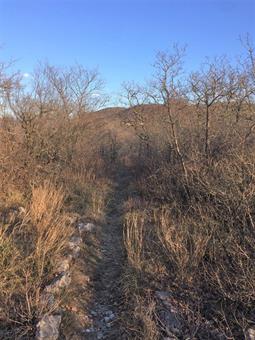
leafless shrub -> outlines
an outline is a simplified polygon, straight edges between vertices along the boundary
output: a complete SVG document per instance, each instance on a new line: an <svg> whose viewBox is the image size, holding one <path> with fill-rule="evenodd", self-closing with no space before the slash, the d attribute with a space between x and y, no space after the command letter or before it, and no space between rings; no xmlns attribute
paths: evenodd
<svg viewBox="0 0 255 340"><path fill-rule="evenodd" d="M144 116L151 114L149 119L143 119L150 148L150 152L139 154L133 157L137 172L136 183L141 200L147 200L146 208L142 206L130 207L125 226L129 228L129 241L125 243L129 264L134 270L128 277L132 293L144 298L145 290L161 287L176 295L185 307L186 318L193 320L196 337L202 336L213 326L215 335L235 339L244 337L247 327L254 322L255 281L254 260L254 206L254 117L253 66L254 52L252 45L248 42L247 56L236 65L232 65L224 58L215 59L187 78L189 87L176 86L185 90L186 103L181 96L172 100L174 93L170 77L170 86L166 85L167 78L165 73L172 69L166 54L159 54L157 61L161 82L156 82L161 92L169 94L167 101L155 95L155 88L146 88L146 95L156 98L157 106L141 107ZM169 117L168 102L174 130L165 134L166 118ZM140 90L145 91L145 87L140 86ZM147 217L139 220L137 216ZM175 137L178 144L174 143Z"/></svg>

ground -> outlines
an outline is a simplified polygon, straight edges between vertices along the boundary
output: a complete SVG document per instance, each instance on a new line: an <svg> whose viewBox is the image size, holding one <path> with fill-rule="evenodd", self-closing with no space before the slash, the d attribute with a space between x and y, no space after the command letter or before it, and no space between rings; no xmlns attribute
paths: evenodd
<svg viewBox="0 0 255 340"><path fill-rule="evenodd" d="M78 260L78 264L74 270L74 287L80 286L78 293L74 291L74 301L71 302L73 314L77 314L79 321L72 319L66 323L72 326L72 331L66 330L64 333L66 339L124 339L126 338L121 326L121 320L123 305L121 295L121 281L123 268L125 261L123 238L123 229L124 203L127 199L130 174L128 170L124 169L120 169L114 177L113 189L109 198L103 223L98 223L94 231L84 235L84 253L83 258Z"/></svg>

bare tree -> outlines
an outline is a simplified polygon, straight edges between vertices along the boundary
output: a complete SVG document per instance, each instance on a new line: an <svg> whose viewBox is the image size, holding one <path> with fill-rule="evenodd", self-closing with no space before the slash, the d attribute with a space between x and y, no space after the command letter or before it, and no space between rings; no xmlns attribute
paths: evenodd
<svg viewBox="0 0 255 340"><path fill-rule="evenodd" d="M230 72L228 81L228 85L226 89L226 94L227 106L235 118L235 124L239 123L241 118L244 119L250 119L250 110L252 101L253 91L252 87L250 83L249 76L246 69L242 67L242 68L237 67Z"/></svg>
<svg viewBox="0 0 255 340"><path fill-rule="evenodd" d="M61 139L66 137L72 145L77 138L77 128L74 132L71 127L73 123L74 118L96 110L105 104L107 99L103 92L103 83L97 70L90 71L79 65L63 69L45 64L38 67L35 71L31 79L31 83L29 88L24 88L21 84L21 79L17 75L8 78L3 71L0 74L0 80L1 102L5 104L5 110L12 114L20 123L24 134L24 146L30 156L53 160L61 153ZM4 64L1 69L4 70Z"/></svg>
<svg viewBox="0 0 255 340"><path fill-rule="evenodd" d="M157 53L154 65L154 75L147 91L148 97L154 102L162 105L166 108L167 116L166 122L170 128L170 134L174 149L181 163L184 174L187 176L187 173L183 155L180 148L176 120L176 116L179 110L183 110L186 99L186 90L183 82L181 78L183 74L183 65L186 48L174 44L172 51L163 51Z"/></svg>
<svg viewBox="0 0 255 340"><path fill-rule="evenodd" d="M146 85L142 86L132 83L124 84L124 91L128 103L132 108L133 115L132 120L127 123L140 130L140 138L149 139L149 136L145 126L144 119L142 112L144 108L144 104L157 104L161 106L166 110L167 114L166 124L170 127L169 143L174 150L181 164L183 171L186 177L186 169L184 160L179 143L176 121L176 111L184 109L183 103L186 101L185 92L185 88L181 80L183 69L183 59L185 55L185 47L180 47L176 44L175 44L172 51L162 51L157 53L153 67L154 69L154 73L151 80Z"/></svg>
<svg viewBox="0 0 255 340"><path fill-rule="evenodd" d="M82 114L82 113L95 111L102 107L106 104L108 97L103 93L104 83L100 76L99 72L96 70L87 70L81 65L77 64L74 66L67 68L59 68L46 64L44 65L40 65L35 72L34 77L34 92L35 96L39 101L41 103L47 101L50 107L55 105L59 107L66 116L74 116Z"/></svg>
<svg viewBox="0 0 255 340"><path fill-rule="evenodd" d="M0 114L2 115L6 113L10 113L11 111L9 107L9 103L10 99L13 95L15 93L21 89L21 80L22 78L20 73L18 72L12 72L11 69L13 65L14 61L9 61L11 62L0 62L0 106L1 110Z"/></svg>
<svg viewBox="0 0 255 340"><path fill-rule="evenodd" d="M145 118L143 114L144 109L144 105L148 102L147 99L147 95L145 89L140 85L133 82L127 82L122 84L122 87L124 95L122 97L124 104L131 108L131 114L126 118L124 122L126 126L132 126L135 130L137 134L141 141L146 143L148 148L149 136L145 122Z"/></svg>
<svg viewBox="0 0 255 340"><path fill-rule="evenodd" d="M248 72L250 79L251 82L253 86L253 90L255 91L255 50L253 42L249 34L247 34L245 38L246 39L241 39L241 41L246 51L246 59L244 63ZM255 94L254 91L253 94Z"/></svg>
<svg viewBox="0 0 255 340"><path fill-rule="evenodd" d="M227 92L228 63L227 63L225 58L216 58L212 61L208 61L202 66L200 71L192 73L189 80L191 94L191 98L196 105L201 108L205 115L205 132L204 151L207 158L209 157L210 145L210 128L212 107L217 103L223 102L226 98Z"/></svg>

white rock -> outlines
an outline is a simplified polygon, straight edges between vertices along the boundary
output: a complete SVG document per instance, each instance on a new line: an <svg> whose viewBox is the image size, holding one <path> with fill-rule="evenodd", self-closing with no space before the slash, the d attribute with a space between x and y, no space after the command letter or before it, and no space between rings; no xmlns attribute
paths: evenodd
<svg viewBox="0 0 255 340"><path fill-rule="evenodd" d="M59 329L61 322L61 316L59 315L46 315L38 322L37 327L36 339L41 340L57 340L59 336Z"/></svg>
<svg viewBox="0 0 255 340"><path fill-rule="evenodd" d="M93 223L88 223L86 224L82 223L78 223L78 227L79 231L81 234L85 232L89 232L93 231L96 227Z"/></svg>
<svg viewBox="0 0 255 340"><path fill-rule="evenodd" d="M71 282L71 280L70 273L64 273L55 278L54 280L51 284L45 287L45 291L47 292L56 293L61 289L62 289L68 286Z"/></svg>
<svg viewBox="0 0 255 340"><path fill-rule="evenodd" d="M72 256L75 258L77 258L79 255L81 248L80 246L83 242L82 238L78 236L72 236L69 242L69 247L72 251Z"/></svg>
<svg viewBox="0 0 255 340"><path fill-rule="evenodd" d="M84 329L83 332L86 333L91 333L95 331L94 327L89 327L91 328Z"/></svg>

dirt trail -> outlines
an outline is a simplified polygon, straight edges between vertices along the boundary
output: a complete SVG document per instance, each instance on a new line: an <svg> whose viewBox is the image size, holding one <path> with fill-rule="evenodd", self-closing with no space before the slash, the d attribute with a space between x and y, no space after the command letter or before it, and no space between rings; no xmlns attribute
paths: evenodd
<svg viewBox="0 0 255 340"><path fill-rule="evenodd" d="M99 234L99 246L100 260L94 265L94 273L92 279L93 284L92 288L94 293L93 302L91 306L90 315L93 320L93 324L90 328L86 330L86 339L125 339L124 334L121 333L121 328L119 322L121 314L121 302L120 281L123 268L124 259L123 238L123 204L126 199L127 187L130 179L126 172L121 171L117 176L113 195L110 203L108 209L106 220Z"/></svg>

